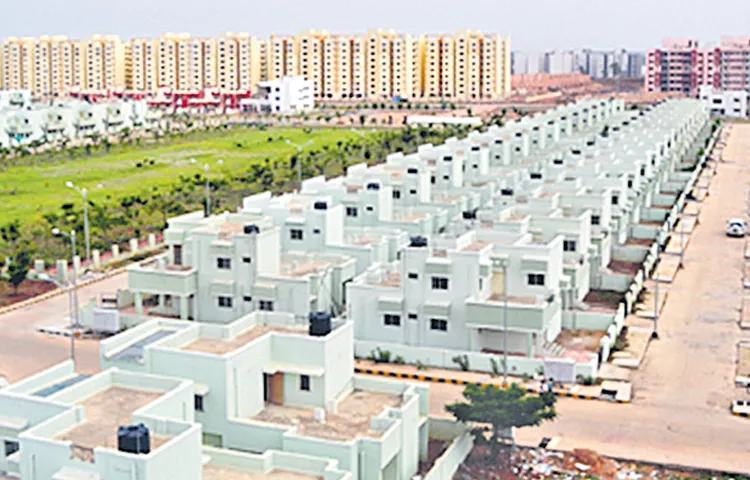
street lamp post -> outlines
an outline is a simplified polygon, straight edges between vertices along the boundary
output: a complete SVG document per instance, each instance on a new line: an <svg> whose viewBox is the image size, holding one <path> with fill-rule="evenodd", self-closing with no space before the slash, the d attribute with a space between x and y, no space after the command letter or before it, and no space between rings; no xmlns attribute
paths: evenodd
<svg viewBox="0 0 750 480"><path fill-rule="evenodd" d="M507 386L508 362L508 319L507 315L508 311L508 297L507 260L503 264L503 280L504 284L503 293L503 327L504 331L503 342L503 386Z"/></svg>
<svg viewBox="0 0 750 480"><path fill-rule="evenodd" d="M198 166L204 170L205 176L205 183L206 205L206 211L205 216L208 217L211 215L211 209L210 188L209 177L210 165L209 163L201 164L198 163L195 158L191 158L190 163ZM222 165L224 161L220 159L216 161L216 165Z"/></svg>
<svg viewBox="0 0 750 480"><path fill-rule="evenodd" d="M53 228L52 231L53 235L58 236L64 236L69 238L71 243L71 247L73 267L73 278L72 283L73 287L74 309L74 318L75 320L74 327L80 327L78 316L79 309L78 290L77 282L78 272L77 266L75 260L76 254L76 233L74 229L68 234L58 228Z"/></svg>
<svg viewBox="0 0 750 480"><path fill-rule="evenodd" d="M300 155L304 147L314 144L313 140L309 140L301 145L296 144L287 139L285 143L297 149L298 156ZM296 162L297 166L298 180L300 184L301 189L302 178L301 165L301 158L297 158Z"/></svg>
<svg viewBox="0 0 750 480"><path fill-rule="evenodd" d="M53 283L59 288L67 291L68 297L69 316L71 325L71 360L73 361L75 370L76 358L75 341L76 335L76 331L74 327L74 311L73 288L71 284L64 285L59 282L45 273L37 275L37 279ZM77 311L75 315L77 319Z"/></svg>
<svg viewBox="0 0 750 480"><path fill-rule="evenodd" d="M67 187L76 191L83 197L84 213L84 228L85 244L86 258L90 264L91 262L90 235L88 213L88 189L76 186L73 182L69 181L65 183ZM103 189L103 184L97 184L96 189Z"/></svg>
<svg viewBox="0 0 750 480"><path fill-rule="evenodd" d="M653 277L655 282L654 317L654 329L652 333L652 339L658 339L658 331L659 309L659 281L658 272L659 252L657 248L657 253L656 260L654 264L654 273Z"/></svg>

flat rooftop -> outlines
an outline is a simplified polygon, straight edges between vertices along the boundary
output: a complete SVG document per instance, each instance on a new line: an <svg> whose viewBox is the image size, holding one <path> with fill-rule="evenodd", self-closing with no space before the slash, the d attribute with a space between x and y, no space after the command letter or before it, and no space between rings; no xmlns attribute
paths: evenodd
<svg viewBox="0 0 750 480"><path fill-rule="evenodd" d="M222 355L230 353L267 334L273 332L301 335L308 335L308 331L307 327L282 327L262 325L254 325L230 339L225 339L201 337L179 348L184 351L190 351Z"/></svg>
<svg viewBox="0 0 750 480"><path fill-rule="evenodd" d="M133 412L151 403L162 396L163 392L152 391L116 386L111 386L77 403L84 408L85 422L78 425L56 436L56 440L73 442L73 456L79 460L93 463L93 449L99 447L117 450L117 431L119 426L130 425ZM152 435L150 439L152 452L172 438Z"/></svg>
<svg viewBox="0 0 750 480"><path fill-rule="evenodd" d="M518 296L508 295L507 300L509 304L522 305L537 305L537 298L533 296ZM493 292L488 299L489 301L496 302L504 302L505 300L503 293L499 293Z"/></svg>
<svg viewBox="0 0 750 480"><path fill-rule="evenodd" d="M302 277L307 275L316 273L329 267L330 266L334 266L337 264L329 261L315 260L309 261L282 261L281 264L280 275L290 277Z"/></svg>
<svg viewBox="0 0 750 480"><path fill-rule="evenodd" d="M251 418L252 420L276 424L297 426L298 432L302 435L332 440L346 441L351 440L359 436L374 438L379 438L382 433L370 431L370 419L380 414L384 407L399 407L402 403L402 396L382 393L362 391L355 391L339 404L336 413L326 412L324 423L315 422L313 409L309 409L269 404L257 415Z"/></svg>
<svg viewBox="0 0 750 480"><path fill-rule="evenodd" d="M322 477L320 477L283 470L272 470L267 473L248 472L231 468L211 465L203 465L203 480L322 480Z"/></svg>

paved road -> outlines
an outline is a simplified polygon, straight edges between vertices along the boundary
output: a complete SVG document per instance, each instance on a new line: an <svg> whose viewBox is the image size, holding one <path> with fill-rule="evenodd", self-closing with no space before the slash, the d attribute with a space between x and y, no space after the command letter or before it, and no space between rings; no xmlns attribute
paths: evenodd
<svg viewBox="0 0 750 480"><path fill-rule="evenodd" d="M0 374L6 377L11 383L70 358L70 340L64 337L56 337L36 332L39 326L58 325L64 323L68 316L68 295L61 295L0 317ZM83 373L89 373L98 370L99 362L98 340L78 340L76 343L78 370ZM79 290L79 304L83 305L102 293L114 293L117 289L126 287L127 276L123 273Z"/></svg>
<svg viewBox="0 0 750 480"><path fill-rule="evenodd" d="M736 125L731 142L743 153L720 165L710 187L710 195L703 204L699 223L686 250L684 266L673 283L659 323L660 340L651 343L644 364L633 376L634 398L631 405L620 405L564 399L559 400L560 419L548 425L520 432L520 442L537 445L543 436L560 437L559 448L590 448L607 455L750 473L750 420L731 416L728 411L732 399L750 397L733 385L737 355L736 345L741 338L750 339L738 326L739 310L743 293L742 283L744 240L729 239L722 233L728 217L745 215L745 201L750 184L750 125ZM444 385L433 385L433 412L441 413L441 404L458 399L460 388Z"/></svg>

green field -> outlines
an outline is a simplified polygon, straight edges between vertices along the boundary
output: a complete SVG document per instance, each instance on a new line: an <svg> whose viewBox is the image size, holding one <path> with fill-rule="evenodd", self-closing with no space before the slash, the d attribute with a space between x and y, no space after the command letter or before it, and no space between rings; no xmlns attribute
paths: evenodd
<svg viewBox="0 0 750 480"><path fill-rule="evenodd" d="M332 146L343 140L361 140L355 133L342 129L317 129L306 132L300 129L277 129L263 131L244 129L208 134L203 133L179 139L162 139L161 144L116 146L107 154L103 152L86 157L71 159L63 152L57 154L57 159L35 166L15 166L0 172L0 225L17 218L24 222L40 214L59 210L63 203L81 203L78 194L64 186L68 180L80 186L89 188L91 201L104 200L107 196L114 198L140 193L150 188L173 185L179 175L192 175L202 171L188 160L194 158L202 163L212 163L221 158L224 165L211 169L217 176L224 172L245 170L252 164L294 153L295 149L285 143L287 139L299 145L313 139L314 143L309 149L319 149L326 145ZM102 190L92 189L98 184L105 186Z"/></svg>

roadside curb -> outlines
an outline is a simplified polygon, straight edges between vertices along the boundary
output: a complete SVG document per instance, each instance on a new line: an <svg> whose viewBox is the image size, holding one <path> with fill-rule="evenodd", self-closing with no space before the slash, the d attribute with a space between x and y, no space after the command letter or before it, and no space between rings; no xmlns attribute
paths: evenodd
<svg viewBox="0 0 750 480"><path fill-rule="evenodd" d="M35 304L63 294L65 290L58 288L56 288L45 293L21 302L16 303L0 309L0 316L10 313L14 311L28 307ZM78 283L78 288L82 288L117 275L125 271L127 266L109 271L91 279Z"/></svg>
<svg viewBox="0 0 750 480"><path fill-rule="evenodd" d="M507 387L508 383L500 384L488 382L473 382L455 378L395 372L391 371L356 367L354 369L355 373L413 380L427 382L457 385L472 385L485 386L489 385ZM609 401L593 395L589 395L570 392L553 391L554 395L559 397L572 398L586 400ZM613 403L627 404L631 401L619 400L612 400ZM529 393L538 393L536 389L529 387L524 388Z"/></svg>

